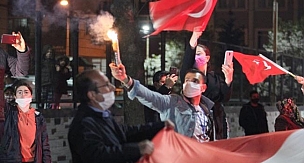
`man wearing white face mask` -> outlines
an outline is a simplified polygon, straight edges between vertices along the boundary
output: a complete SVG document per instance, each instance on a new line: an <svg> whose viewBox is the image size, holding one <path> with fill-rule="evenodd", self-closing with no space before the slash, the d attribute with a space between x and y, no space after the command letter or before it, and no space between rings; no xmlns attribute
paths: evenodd
<svg viewBox="0 0 304 163"><path fill-rule="evenodd" d="M199 142L203 142L211 140L212 135L210 134L212 130L212 122L209 111L213 106L213 102L207 98L201 95L206 89L205 78L204 74L198 70L192 69L187 72L185 77L185 81L183 85L183 96L178 95L174 94L168 95L162 95L156 92L150 90L141 84L138 80L134 80L127 75L124 65L121 64L117 66L111 62L110 66L113 77L122 82L124 86L128 89L128 95L130 99L137 98L141 103L150 108L160 113L161 120L169 119L174 122L175 126L175 131L181 134L195 139Z"/></svg>
<svg viewBox="0 0 304 163"><path fill-rule="evenodd" d="M50 163L51 161L50 149L48 141L48 136L46 127L46 123L44 118L40 113L30 106L30 104L32 101L32 89L26 81L20 80L15 85L15 103L7 103L5 110L5 122L4 120L5 127L4 134L1 140L0 149L0 160L3 162L41 163Z"/></svg>
<svg viewBox="0 0 304 163"><path fill-rule="evenodd" d="M232 91L233 71L234 73L233 63L226 65L222 65L221 69L225 77L224 79L214 71L211 68L211 64L210 59L211 61L212 55L209 49L204 45L198 44L198 40L202 33L203 32L197 32L194 28L194 30L188 44L187 43L185 54L182 60L183 61L182 66L180 70L180 78L183 83L185 79L185 74L187 70L191 68L195 68L203 72L206 77L206 82L207 88L203 95L207 97L215 103L212 109L213 113L214 125L215 128L214 133L216 140L228 138L229 129L225 111L223 103L229 101Z"/></svg>
<svg viewBox="0 0 304 163"><path fill-rule="evenodd" d="M111 84L106 76L101 72L97 70L87 70L78 75L76 79L76 85L78 98L81 104L78 107L77 112L69 129L68 138L70 148L72 155L72 162L75 163L97 163L102 162L121 163L137 161L142 155L151 154L153 151L153 143L146 139L152 139L155 134L165 126L170 128L174 128L174 124L168 121L164 123L162 122L152 124L133 126L126 126L117 124L108 109L114 104L115 98L114 92L115 90L115 86Z"/></svg>

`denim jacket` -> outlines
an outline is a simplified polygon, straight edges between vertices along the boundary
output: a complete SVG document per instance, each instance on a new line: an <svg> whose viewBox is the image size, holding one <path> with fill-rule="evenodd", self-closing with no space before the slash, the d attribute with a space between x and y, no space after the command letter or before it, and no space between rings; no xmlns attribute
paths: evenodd
<svg viewBox="0 0 304 163"><path fill-rule="evenodd" d="M133 80L133 86L128 93L128 97L132 100L136 97L142 104L160 113L161 120L163 121L169 118L175 125L175 131L179 133L188 137L192 137L195 128L195 124L197 116L197 113L193 106L189 102L187 99L182 96L174 94L168 95L161 95L160 93L156 92L150 90L144 86L137 80ZM202 96L200 105L205 105L209 112L211 108L212 108L214 104L211 100L204 96ZM206 115L210 113L205 112Z"/></svg>

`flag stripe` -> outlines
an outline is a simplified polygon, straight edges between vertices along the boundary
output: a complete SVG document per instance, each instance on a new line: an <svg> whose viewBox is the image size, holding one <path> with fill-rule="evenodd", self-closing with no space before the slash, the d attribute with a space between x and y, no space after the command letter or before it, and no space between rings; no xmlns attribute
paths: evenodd
<svg viewBox="0 0 304 163"><path fill-rule="evenodd" d="M304 131L302 128L301 130L297 130L290 135L285 141L280 149L271 157L263 162L264 163L303 163L304 161Z"/></svg>
<svg viewBox="0 0 304 163"><path fill-rule="evenodd" d="M224 140L220 140L215 142L199 143L193 139L186 137L171 130L164 129L157 134L153 139L154 147L154 152L149 156L143 156L137 163L183 163L187 162L196 163L206 162L211 163L257 163L261 162L266 163L303 163L304 157L303 149L304 147L304 130L301 129L297 130L283 131L242 137Z"/></svg>

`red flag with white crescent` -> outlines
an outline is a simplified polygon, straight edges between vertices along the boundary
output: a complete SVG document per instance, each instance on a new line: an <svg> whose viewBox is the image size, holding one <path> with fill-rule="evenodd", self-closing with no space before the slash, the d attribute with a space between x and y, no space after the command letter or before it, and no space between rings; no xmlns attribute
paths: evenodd
<svg viewBox="0 0 304 163"><path fill-rule="evenodd" d="M304 129L284 131L248 136L246 136L212 142L200 143L193 139L189 138L177 133L173 130L168 130L164 129L157 134L153 139L154 146L154 150L151 155L142 157L137 163L200 163L204 162L209 163L304 163Z"/></svg>
<svg viewBox="0 0 304 163"><path fill-rule="evenodd" d="M151 35L156 35L162 31L177 31L184 30L193 31L194 27L202 27L198 29L203 32L207 25L216 4L218 0L162 0L158 1L149 3L150 15L155 31Z"/></svg>
<svg viewBox="0 0 304 163"><path fill-rule="evenodd" d="M289 72L280 66L261 54L257 56L253 55L247 55L237 52L233 52L233 55L236 59L241 65L242 69L251 85L252 84L263 82L268 76L273 75L289 74L291 72Z"/></svg>

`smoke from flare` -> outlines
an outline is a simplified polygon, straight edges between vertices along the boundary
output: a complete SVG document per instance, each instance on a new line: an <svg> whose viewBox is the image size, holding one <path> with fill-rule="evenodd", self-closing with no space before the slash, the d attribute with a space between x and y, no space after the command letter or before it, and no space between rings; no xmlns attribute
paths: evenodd
<svg viewBox="0 0 304 163"><path fill-rule="evenodd" d="M94 40L94 41L98 43L102 43L102 42L110 40L107 35L107 33L113 26L115 19L111 14L107 12L102 11L101 10L100 15L97 16L96 20L94 20L92 24L89 25L90 29L90 34Z"/></svg>

